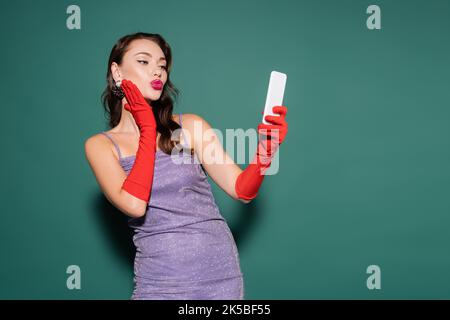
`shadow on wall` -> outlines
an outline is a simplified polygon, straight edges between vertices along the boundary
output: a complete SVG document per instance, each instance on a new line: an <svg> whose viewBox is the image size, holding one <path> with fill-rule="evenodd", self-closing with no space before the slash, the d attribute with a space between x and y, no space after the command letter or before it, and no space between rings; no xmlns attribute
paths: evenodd
<svg viewBox="0 0 450 320"><path fill-rule="evenodd" d="M103 235L107 238L112 247L113 251L116 252L119 261L125 265L133 267L135 255L135 247L133 241L133 230L127 225L128 217L109 202L102 193L98 193L95 198L94 205L99 229L103 231Z"/></svg>
<svg viewBox="0 0 450 320"><path fill-rule="evenodd" d="M230 228L234 238L239 251L242 249L251 230L251 229L255 228L255 222L259 220L260 208L261 207L260 200L262 200L257 197L247 204L238 203L237 216L239 217L235 223Z"/></svg>

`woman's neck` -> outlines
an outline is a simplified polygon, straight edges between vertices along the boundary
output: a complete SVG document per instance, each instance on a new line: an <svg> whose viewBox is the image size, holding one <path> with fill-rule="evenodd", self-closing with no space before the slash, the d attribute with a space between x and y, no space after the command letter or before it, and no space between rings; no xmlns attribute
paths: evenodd
<svg viewBox="0 0 450 320"><path fill-rule="evenodd" d="M128 111L122 105L122 111L121 118L117 126L116 127L117 132L128 134L132 134L138 136L140 135L140 131L138 127L132 114Z"/></svg>

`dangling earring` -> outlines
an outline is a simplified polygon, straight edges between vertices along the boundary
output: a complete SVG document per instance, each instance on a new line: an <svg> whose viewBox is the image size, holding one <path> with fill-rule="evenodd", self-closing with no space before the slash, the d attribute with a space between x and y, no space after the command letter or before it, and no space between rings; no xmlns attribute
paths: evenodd
<svg viewBox="0 0 450 320"><path fill-rule="evenodd" d="M119 81L116 81L115 84L112 89L113 94L119 99L122 100L125 96L124 92L123 91L120 87L121 83L120 79Z"/></svg>

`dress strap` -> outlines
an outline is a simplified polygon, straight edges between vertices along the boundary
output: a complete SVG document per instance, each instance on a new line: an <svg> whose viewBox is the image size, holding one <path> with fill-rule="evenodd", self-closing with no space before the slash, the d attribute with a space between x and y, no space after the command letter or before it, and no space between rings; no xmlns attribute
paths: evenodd
<svg viewBox="0 0 450 320"><path fill-rule="evenodd" d="M185 144L181 143L181 138L183 133L182 124L182 115L180 112L179 117L179 123L181 128L180 137L180 142L181 146L185 147Z"/></svg>
<svg viewBox="0 0 450 320"><path fill-rule="evenodd" d="M119 148L115 141L112 138L107 132L100 132L109 138L112 142L118 153L119 157L119 159L122 159L121 153Z"/></svg>

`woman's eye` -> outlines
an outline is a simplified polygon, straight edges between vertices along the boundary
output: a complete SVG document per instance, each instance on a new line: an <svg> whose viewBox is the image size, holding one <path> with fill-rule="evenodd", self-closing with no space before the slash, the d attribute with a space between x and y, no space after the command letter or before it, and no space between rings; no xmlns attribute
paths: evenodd
<svg viewBox="0 0 450 320"><path fill-rule="evenodd" d="M147 65L148 63L148 61L144 60L138 60L139 63L142 63L142 61L144 65ZM159 66L165 70L167 70L167 67L165 66Z"/></svg>

